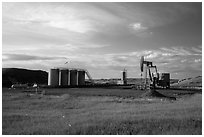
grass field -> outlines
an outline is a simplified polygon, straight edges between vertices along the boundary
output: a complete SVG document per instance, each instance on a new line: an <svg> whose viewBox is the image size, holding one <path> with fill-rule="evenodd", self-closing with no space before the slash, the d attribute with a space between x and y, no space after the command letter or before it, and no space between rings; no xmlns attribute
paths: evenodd
<svg viewBox="0 0 204 137"><path fill-rule="evenodd" d="M188 134L202 134L202 94L200 93L193 94L193 91L169 90L160 90L159 92L169 96L177 97L176 101L167 100L158 98L143 98L139 97L145 92L143 91L128 89L113 89L91 88L75 88L71 89L43 89L47 92L44 96L32 94L28 94L24 92L26 90L14 90L2 89L2 133L4 134L52 134L50 135L59 134L115 134L113 135L122 134L130 135L133 134Z"/></svg>

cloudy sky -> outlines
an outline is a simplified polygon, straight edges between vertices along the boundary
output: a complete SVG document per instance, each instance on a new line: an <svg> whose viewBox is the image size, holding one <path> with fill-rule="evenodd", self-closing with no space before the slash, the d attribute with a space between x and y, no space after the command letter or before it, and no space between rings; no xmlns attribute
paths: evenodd
<svg viewBox="0 0 204 137"><path fill-rule="evenodd" d="M140 58L143 54L146 60L153 61L153 64L157 65L159 72L167 72L171 73L171 78L182 78L202 75L202 10L201 3L109 3L46 3L7 3L3 2L2 19L2 67L15 67L31 69L39 69L47 71L53 67L68 67L84 68L89 71L93 78L116 78L121 77L121 70L126 68L128 73L128 77L140 77L140 71L139 66ZM68 60L69 64L65 64Z"/></svg>

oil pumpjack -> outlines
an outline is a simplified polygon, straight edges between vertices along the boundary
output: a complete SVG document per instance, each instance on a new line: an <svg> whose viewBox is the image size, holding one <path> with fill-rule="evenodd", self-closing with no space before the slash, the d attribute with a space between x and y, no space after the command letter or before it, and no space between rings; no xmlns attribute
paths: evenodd
<svg viewBox="0 0 204 137"><path fill-rule="evenodd" d="M154 89L158 86L164 87L166 88L170 88L170 74L168 73L162 73L160 78L159 75L159 74L156 66L152 64L154 63L153 62L147 61L144 60L144 56L142 56L140 60L140 65L141 73L141 77L143 72L144 72L144 89L151 88L149 89ZM150 83L149 84L148 79L147 77L149 76ZM156 70L155 71L155 73L153 73L152 69Z"/></svg>

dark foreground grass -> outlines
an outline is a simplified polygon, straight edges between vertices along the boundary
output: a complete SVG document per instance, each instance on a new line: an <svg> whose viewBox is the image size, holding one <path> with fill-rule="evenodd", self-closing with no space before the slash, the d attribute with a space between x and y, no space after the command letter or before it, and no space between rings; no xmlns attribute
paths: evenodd
<svg viewBox="0 0 204 137"><path fill-rule="evenodd" d="M36 117L22 116L15 115L11 116L3 116L3 134L25 134L30 135L28 134L35 135L52 135L59 134L66 135L64 134L81 135L155 135L157 134L162 135L166 135L170 134L177 135L175 134L185 135L202 134L202 121L199 119L144 119L119 121L115 121L111 120L101 121L96 124L87 123L87 126L75 126L77 125L72 126L68 124L64 123L62 119L60 121L59 117L49 117L51 118L43 117Z"/></svg>
<svg viewBox="0 0 204 137"><path fill-rule="evenodd" d="M166 135L171 134L179 134L186 135L197 134L201 134L202 132L200 127L202 127L202 121L198 120L190 119L183 120L177 119L179 120L173 119L147 119L149 120L144 119L142 120L135 120L131 121L129 120L121 122L113 121L106 122L93 126L91 126L81 129L82 130L76 129L69 132L68 130L68 134L99 134L118 135L151 135L162 134Z"/></svg>
<svg viewBox="0 0 204 137"><path fill-rule="evenodd" d="M121 134L129 135L144 134L148 135L157 134L177 134L181 135L202 134L202 98L201 94L197 94L189 96L180 96L178 100L172 102L167 100L153 99L150 100L133 97L130 98L131 92L135 93L135 90L131 91L123 90L128 93L128 96L124 96L122 90L113 90L113 94L109 89L93 89L91 91L80 89L69 90L69 94L63 90L62 91L51 89L49 94L42 97L39 95L35 95L27 96L27 94L22 92L3 91L2 104L2 133L5 135L14 135L19 134L28 135L32 134L41 135L54 135L59 134L63 135L68 134L93 134L98 135L103 134L107 135L112 134L112 135ZM57 91L62 92L57 95ZM77 94L73 92L77 90ZM85 90L89 93L84 93Z"/></svg>
<svg viewBox="0 0 204 137"><path fill-rule="evenodd" d="M202 123L201 119L191 119L193 118L185 119L167 119L163 118L159 119L142 119L126 120L122 121L118 120L119 121L110 120L100 121L96 124L87 123L81 126L73 125L63 122L63 118L55 117L43 117L27 116L13 115L11 116L3 116L3 134L23 134L44 135L48 134L52 135L59 134L85 135L98 135L102 134L107 135L118 135L116 134L125 135L138 135L136 134L145 135L151 135L162 134L166 135L171 134L189 135L198 134L202 134Z"/></svg>

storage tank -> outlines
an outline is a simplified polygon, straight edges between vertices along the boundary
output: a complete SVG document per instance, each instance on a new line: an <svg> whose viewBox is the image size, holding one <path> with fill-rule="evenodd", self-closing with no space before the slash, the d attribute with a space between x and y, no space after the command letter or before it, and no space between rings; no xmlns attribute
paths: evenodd
<svg viewBox="0 0 204 137"><path fill-rule="evenodd" d="M163 80L168 81L170 80L170 73L162 73L162 76L161 76Z"/></svg>
<svg viewBox="0 0 204 137"><path fill-rule="evenodd" d="M83 70L79 70L78 73L78 85L85 85L85 71Z"/></svg>
<svg viewBox="0 0 204 137"><path fill-rule="evenodd" d="M77 78L78 71L76 70L70 70L70 85L73 86L78 85L78 76Z"/></svg>
<svg viewBox="0 0 204 137"><path fill-rule="evenodd" d="M61 69L63 70L59 70L61 71L60 76L61 74L60 78L61 78L60 82L60 86L65 86L69 85L69 70L67 69Z"/></svg>
<svg viewBox="0 0 204 137"><path fill-rule="evenodd" d="M170 88L170 73L162 73L161 75L161 79L158 81L160 82L159 85L163 87Z"/></svg>
<svg viewBox="0 0 204 137"><path fill-rule="evenodd" d="M48 85L53 86L59 86L59 69L50 69L50 70L48 78Z"/></svg>
<svg viewBox="0 0 204 137"><path fill-rule="evenodd" d="M124 69L122 73L123 74L122 81L123 79L123 84L126 85L127 83L127 71Z"/></svg>

